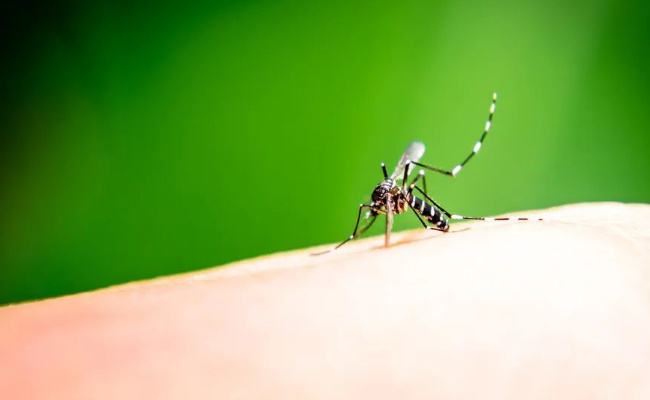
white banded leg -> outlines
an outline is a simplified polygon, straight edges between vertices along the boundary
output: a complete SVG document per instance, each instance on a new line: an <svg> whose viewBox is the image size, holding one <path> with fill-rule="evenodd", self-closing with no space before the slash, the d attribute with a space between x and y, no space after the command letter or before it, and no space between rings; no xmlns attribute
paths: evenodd
<svg viewBox="0 0 650 400"><path fill-rule="evenodd" d="M543 221L543 218L513 217L477 217L467 216L452 214L447 211L437 202L430 197L430 196L417 186L412 186L417 190L429 201L433 204L444 214L450 219L457 220L473 220L496 221L529 221L527 220L536 221Z"/></svg>
<svg viewBox="0 0 650 400"><path fill-rule="evenodd" d="M475 144L472 151L461 163L457 165L450 171L412 161L412 163L421 167L453 177L455 177L474 155L481 149L483 141L484 141L491 127L493 116L495 112L496 107L497 93L495 92L492 97L492 101L488 118L485 124L484 130L479 140Z"/></svg>

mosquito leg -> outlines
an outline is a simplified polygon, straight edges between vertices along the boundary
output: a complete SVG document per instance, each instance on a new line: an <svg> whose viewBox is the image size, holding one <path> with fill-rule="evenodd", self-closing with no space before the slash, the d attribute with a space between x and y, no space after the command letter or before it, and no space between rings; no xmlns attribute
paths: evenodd
<svg viewBox="0 0 650 400"><path fill-rule="evenodd" d="M448 232L443 229L438 228L433 226L427 225L421 216L412 208L411 209L422 225L425 229L430 230L434 230L442 232Z"/></svg>
<svg viewBox="0 0 650 400"><path fill-rule="evenodd" d="M360 204L359 208L355 226L353 232L353 234L336 246L330 249L316 253L312 253L312 255L319 255L331 252L337 249L345 244L351 240L357 237L357 233L361 219L361 215L364 208L372 208L372 206L364 204ZM360 234L364 232L370 227L376 218L376 216L373 216L373 220L368 224L362 228Z"/></svg>
<svg viewBox="0 0 650 400"><path fill-rule="evenodd" d="M420 179L423 181L424 192L428 194L426 182L425 172L424 170L420 170L418 175L414 178L409 187L409 190L406 192L410 195L412 192L414 188Z"/></svg>
<svg viewBox="0 0 650 400"><path fill-rule="evenodd" d="M421 170L418 176L420 176L422 177L424 192L427 193L428 193L427 187L425 174L423 170Z"/></svg>
<svg viewBox="0 0 650 400"><path fill-rule="evenodd" d="M433 204L444 214L449 218L452 219L462 219L481 220L485 220L485 217L472 217L466 216L462 218L453 218L454 216L459 217L450 213L446 210L437 202L433 199L424 191L417 186L412 184L411 186L411 190L415 189L421 193L427 200Z"/></svg>
<svg viewBox="0 0 650 400"><path fill-rule="evenodd" d="M405 164L403 179L403 184L402 189L405 190L406 186L407 179L410 173L411 166L411 162L410 161Z"/></svg>
<svg viewBox="0 0 650 400"><path fill-rule="evenodd" d="M488 118L485 124L484 130L479 140L475 144L471 153L459 164L454 167L451 171L445 170L432 166L430 166L416 162L411 162L414 164L429 170L453 177L455 177L460 171L468 162L480 149L491 127L493 116L495 112L497 96L497 93L493 93L491 106Z"/></svg>
<svg viewBox="0 0 650 400"><path fill-rule="evenodd" d="M367 215L365 219L370 221L363 226L361 228L359 231L357 236L360 236L364 234L373 224L376 220L377 219L377 215Z"/></svg>
<svg viewBox="0 0 650 400"><path fill-rule="evenodd" d="M540 218L516 217L475 217L452 214L447 211L437 202L430 197L421 189L417 186L412 185L415 189L419 191L425 198L433 204L444 214L450 219L459 220L474 220L497 221L521 221L532 220L541 221L544 219Z"/></svg>

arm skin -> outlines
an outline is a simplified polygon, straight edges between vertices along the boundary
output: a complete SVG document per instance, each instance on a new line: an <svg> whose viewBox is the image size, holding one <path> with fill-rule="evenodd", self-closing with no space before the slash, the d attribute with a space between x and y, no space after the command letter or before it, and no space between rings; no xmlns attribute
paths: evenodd
<svg viewBox="0 0 650 400"><path fill-rule="evenodd" d="M244 261L216 269L131 284L56 299L0 308L0 398L5 399L574 399L650 399L650 206L603 203L570 206L522 214L546 219L542 222L477 222L452 225L452 234L418 230L393 235L393 245L384 250L381 236L349 243L337 252L317 257L309 256L315 249L295 251Z"/></svg>

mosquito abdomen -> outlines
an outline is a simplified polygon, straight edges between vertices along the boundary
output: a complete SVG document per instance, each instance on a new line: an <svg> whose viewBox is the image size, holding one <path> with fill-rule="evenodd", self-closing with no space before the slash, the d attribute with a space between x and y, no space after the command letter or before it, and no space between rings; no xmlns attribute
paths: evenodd
<svg viewBox="0 0 650 400"><path fill-rule="evenodd" d="M417 197L412 195L411 197L410 206L429 221L433 225L438 229L446 231L449 229L448 221L445 216L443 216L441 212L430 204L423 200Z"/></svg>

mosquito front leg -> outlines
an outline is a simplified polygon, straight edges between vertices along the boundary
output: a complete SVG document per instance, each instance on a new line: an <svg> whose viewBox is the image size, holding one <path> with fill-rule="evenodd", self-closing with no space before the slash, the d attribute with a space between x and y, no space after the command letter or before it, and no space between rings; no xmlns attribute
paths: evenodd
<svg viewBox="0 0 650 400"><path fill-rule="evenodd" d="M484 141L491 127L493 116L495 112L497 96L497 92L493 93L492 101L488 118L485 124L484 130L480 138L474 146L472 151L461 163L457 165L450 171L427 165L416 162L412 163L435 172L441 173L448 176L455 177L460 171L477 152L481 149L483 141Z"/></svg>
<svg viewBox="0 0 650 400"><path fill-rule="evenodd" d="M346 239L336 246L330 249L316 253L312 253L312 255L319 255L331 252L336 250L351 240L357 237L359 225L361 220L361 215L364 208L368 208L372 210L374 206L363 204L362 203L359 207L355 226L352 234ZM372 220L364 226L363 226L359 232L359 235L366 231L372 224L376 218L376 215L372 215Z"/></svg>
<svg viewBox="0 0 650 400"><path fill-rule="evenodd" d="M376 220L377 218L377 214L374 215L370 214L370 211L368 211L364 219L365 220L369 221L364 226L363 225L356 236L360 236L364 234L373 224Z"/></svg>

